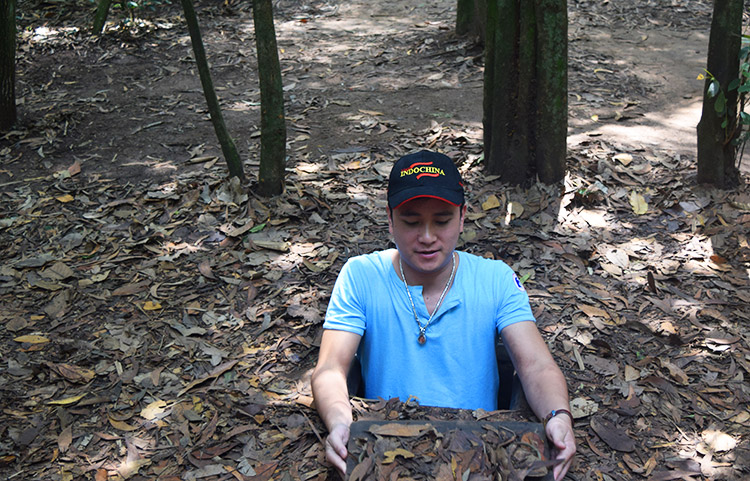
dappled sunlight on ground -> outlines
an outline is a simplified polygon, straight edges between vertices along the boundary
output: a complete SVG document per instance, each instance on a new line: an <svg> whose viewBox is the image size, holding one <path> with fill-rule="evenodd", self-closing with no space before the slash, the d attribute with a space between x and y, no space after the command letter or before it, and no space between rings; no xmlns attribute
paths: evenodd
<svg viewBox="0 0 750 481"><path fill-rule="evenodd" d="M636 148L645 147L657 147L667 145L676 151L694 153L697 145L696 127L700 119L702 105L702 101L695 101L690 104L670 111L648 112L644 114L644 119L636 125L626 125L610 124L599 127L596 131L623 145L631 145Z"/></svg>

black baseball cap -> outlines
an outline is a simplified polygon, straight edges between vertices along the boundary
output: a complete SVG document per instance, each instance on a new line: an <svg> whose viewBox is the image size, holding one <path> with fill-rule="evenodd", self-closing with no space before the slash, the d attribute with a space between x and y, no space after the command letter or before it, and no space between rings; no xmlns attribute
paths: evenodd
<svg viewBox="0 0 750 481"><path fill-rule="evenodd" d="M388 206L394 210L407 201L421 197L429 197L439 199L454 205L459 206L464 203L464 189L460 173L451 159L445 154L424 150L419 152L406 155L400 158L394 165L390 173L388 188Z"/></svg>

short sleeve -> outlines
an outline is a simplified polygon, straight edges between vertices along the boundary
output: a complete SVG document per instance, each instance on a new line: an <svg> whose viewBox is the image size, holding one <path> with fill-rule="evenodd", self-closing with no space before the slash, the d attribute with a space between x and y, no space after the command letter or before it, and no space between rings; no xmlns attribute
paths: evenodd
<svg viewBox="0 0 750 481"><path fill-rule="evenodd" d="M496 317L496 322L497 332L501 332L506 327L517 322L528 321L535 321L531 308L528 295L520 280L509 266L503 264L502 280L500 281L501 291L499 298L503 300L498 305L498 311Z"/></svg>
<svg viewBox="0 0 750 481"><path fill-rule="evenodd" d="M363 336L366 328L365 309L366 302L363 296L367 294L362 288L361 277L358 273L358 266L350 259L343 267L335 283L326 313L325 320L323 325L324 329L340 330L354 333Z"/></svg>

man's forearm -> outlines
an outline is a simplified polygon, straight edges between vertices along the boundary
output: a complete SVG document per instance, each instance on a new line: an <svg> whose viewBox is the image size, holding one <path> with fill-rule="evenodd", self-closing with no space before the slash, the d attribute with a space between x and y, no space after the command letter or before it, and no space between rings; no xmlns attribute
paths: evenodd
<svg viewBox="0 0 750 481"><path fill-rule="evenodd" d="M337 470L344 480L346 476L346 459L348 455L346 446L349 438L349 427L352 422L352 410L349 401L346 380L342 370L330 367L325 363L314 371L312 379L312 388L316 407L329 432L325 442L326 458Z"/></svg>
<svg viewBox="0 0 750 481"><path fill-rule="evenodd" d="M526 398L530 406L539 419L544 419L552 410L569 409L569 398L567 386L565 379L558 367L555 364L545 369L542 369L535 373L528 375L526 379L522 379Z"/></svg>
<svg viewBox="0 0 750 481"><path fill-rule="evenodd" d="M339 372L332 370L323 370L314 372L312 383L312 388L315 401L315 406L329 431L335 426L339 424L344 424L348 427L352 422L352 410L349 400L345 377Z"/></svg>

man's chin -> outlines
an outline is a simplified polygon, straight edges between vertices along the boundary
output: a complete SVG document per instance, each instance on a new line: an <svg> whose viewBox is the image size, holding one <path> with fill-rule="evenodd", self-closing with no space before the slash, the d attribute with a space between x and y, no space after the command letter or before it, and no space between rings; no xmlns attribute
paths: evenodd
<svg viewBox="0 0 750 481"><path fill-rule="evenodd" d="M435 273L439 272L450 264L450 258L447 258L439 253L434 254L436 255L424 256L417 254L412 258L411 267L423 274Z"/></svg>

